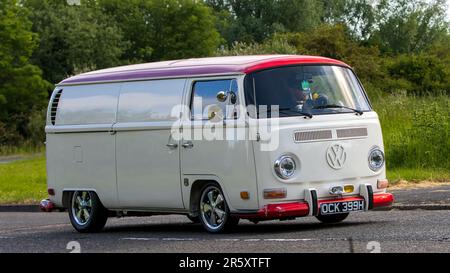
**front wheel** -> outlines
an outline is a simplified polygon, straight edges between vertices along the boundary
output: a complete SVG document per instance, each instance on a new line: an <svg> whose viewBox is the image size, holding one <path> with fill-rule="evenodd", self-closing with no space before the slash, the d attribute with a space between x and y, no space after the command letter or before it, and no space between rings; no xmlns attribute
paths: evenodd
<svg viewBox="0 0 450 273"><path fill-rule="evenodd" d="M336 223L341 222L347 218L349 214L350 213L343 213L341 214L324 215L320 215L316 216L317 219L323 223Z"/></svg>
<svg viewBox="0 0 450 273"><path fill-rule="evenodd" d="M106 223L108 215L106 209L104 208L95 192L87 191L75 191L72 195L70 201L70 208L68 209L69 213L70 220L74 228L79 232L83 233L94 232L98 232L102 230Z"/></svg>
<svg viewBox="0 0 450 273"><path fill-rule="evenodd" d="M206 230L211 233L219 233L224 231L238 224L239 218L232 217L230 214L229 209L223 194L222 190L215 184L209 184L204 187L200 196L199 208L200 214L200 221Z"/></svg>

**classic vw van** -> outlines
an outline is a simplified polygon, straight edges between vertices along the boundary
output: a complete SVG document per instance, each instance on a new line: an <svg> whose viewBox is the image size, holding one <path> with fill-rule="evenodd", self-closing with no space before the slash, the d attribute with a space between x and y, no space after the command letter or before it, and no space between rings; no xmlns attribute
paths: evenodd
<svg viewBox="0 0 450 273"><path fill-rule="evenodd" d="M109 216L119 216L174 214L185 214L194 222L200 222L208 232L217 233L237 224L240 219L247 219L253 222L274 219L286 220L304 216L314 216L323 223L341 222L351 213L389 206L393 203L393 196L385 191L388 185L385 173L384 149L379 121L360 82L351 68L343 62L323 57L283 55L259 56L222 57L171 61L134 65L95 71L68 78L57 84L49 103L46 129L46 144L49 199L41 203L42 209L67 208L73 227L80 232L94 232L102 230Z"/></svg>

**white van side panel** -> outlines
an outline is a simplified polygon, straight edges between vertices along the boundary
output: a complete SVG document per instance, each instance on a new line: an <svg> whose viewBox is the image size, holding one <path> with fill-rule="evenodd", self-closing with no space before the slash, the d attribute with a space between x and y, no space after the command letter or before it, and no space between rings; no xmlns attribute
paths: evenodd
<svg viewBox="0 0 450 273"><path fill-rule="evenodd" d="M158 80L123 83L120 95L118 123L113 126L116 133L118 193L121 208L147 209L184 209L181 193L180 179L179 142L171 139L171 130L173 123L179 118L179 110L174 112L174 107L181 105L186 79L171 79L169 80ZM169 143L179 145L175 148L167 147Z"/></svg>
<svg viewBox="0 0 450 273"><path fill-rule="evenodd" d="M115 123L120 84L99 84L97 85L69 86L63 88L54 125L50 121L49 116L46 128L47 140L48 186L55 189L56 196L51 199L58 205L62 205L62 192L70 190L89 189L97 192L103 204L107 207L117 207L117 191L115 161L115 136L110 134L111 126ZM84 130L78 130L81 125Z"/></svg>
<svg viewBox="0 0 450 273"><path fill-rule="evenodd" d="M117 206L117 194L115 164L115 138L106 131L95 133L79 133L47 134L47 160L49 168L49 173L55 174L48 177L48 184L50 188L54 188L57 194L54 201L59 205L62 205L62 192L69 190L89 189L96 192L104 206L109 208Z"/></svg>

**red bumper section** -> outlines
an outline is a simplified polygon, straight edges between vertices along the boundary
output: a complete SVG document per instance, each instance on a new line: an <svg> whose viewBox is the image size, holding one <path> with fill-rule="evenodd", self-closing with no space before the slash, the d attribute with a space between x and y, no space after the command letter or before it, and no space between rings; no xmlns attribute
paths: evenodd
<svg viewBox="0 0 450 273"><path fill-rule="evenodd" d="M45 199L41 201L39 206L41 211L46 212L51 212L56 209L56 207L54 203L48 199Z"/></svg>
<svg viewBox="0 0 450 273"><path fill-rule="evenodd" d="M310 210L309 206L307 202L289 202L291 203L270 204L261 209L257 213L249 214L239 214L238 217L245 219L256 219L260 220L277 219L300 217L309 215ZM373 208L388 207L392 205L394 201L394 196L389 193L385 193L381 194L373 194ZM343 198L327 200L318 200L318 208L323 203L345 201L363 200L363 197L346 197L348 198Z"/></svg>
<svg viewBox="0 0 450 273"><path fill-rule="evenodd" d="M379 194L373 195L373 204L374 208L385 207L387 207L392 206L392 205L394 201L394 197L392 194L388 193L383 193L385 194Z"/></svg>

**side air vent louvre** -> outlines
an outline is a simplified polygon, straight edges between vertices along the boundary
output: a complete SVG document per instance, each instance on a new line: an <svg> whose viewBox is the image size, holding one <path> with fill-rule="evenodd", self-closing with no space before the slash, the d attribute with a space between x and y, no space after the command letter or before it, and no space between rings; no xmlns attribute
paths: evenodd
<svg viewBox="0 0 450 273"><path fill-rule="evenodd" d="M332 131L330 130L321 130L319 131L307 131L295 132L294 137L295 142L309 141L316 140L325 140L332 139Z"/></svg>
<svg viewBox="0 0 450 273"><path fill-rule="evenodd" d="M336 130L338 139L339 138L343 138L362 137L366 137L368 134L367 128L350 128L348 129L340 129Z"/></svg>
<svg viewBox="0 0 450 273"><path fill-rule="evenodd" d="M57 92L54 97L51 106L50 113L50 117L52 125L55 125L56 116L59 103L61 95L62 95L62 89L58 91Z"/></svg>

